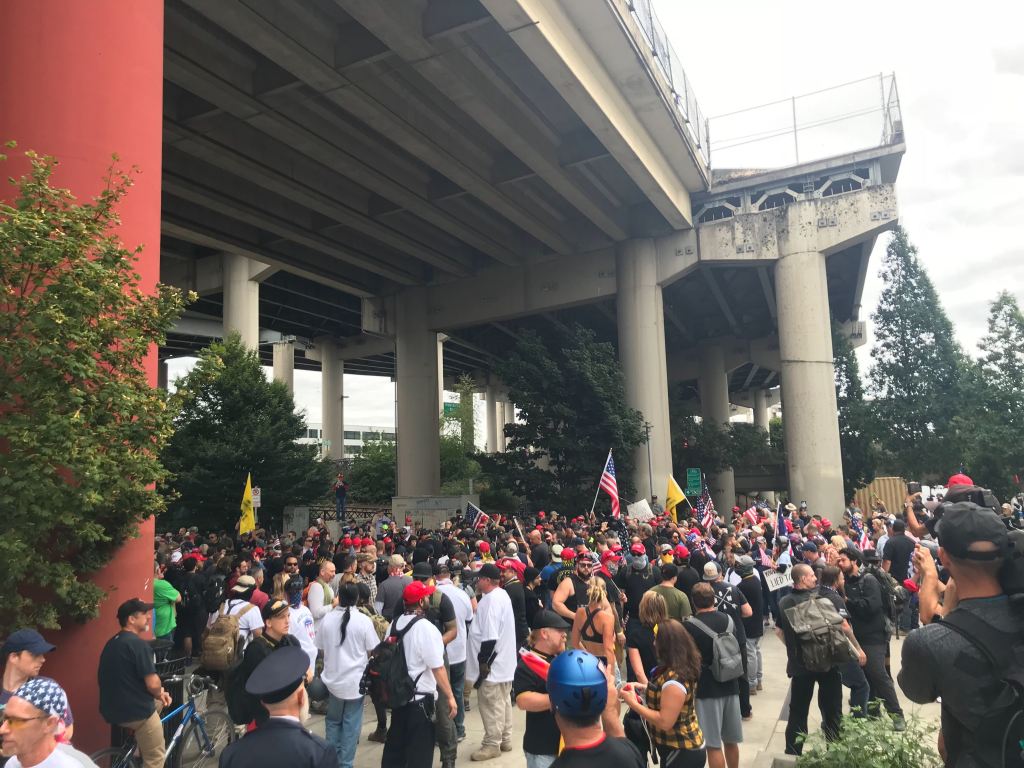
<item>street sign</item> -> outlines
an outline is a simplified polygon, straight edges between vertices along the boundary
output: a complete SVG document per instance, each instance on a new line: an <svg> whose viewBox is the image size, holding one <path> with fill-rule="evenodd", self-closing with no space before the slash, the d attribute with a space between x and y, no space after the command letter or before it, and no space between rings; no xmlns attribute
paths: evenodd
<svg viewBox="0 0 1024 768"><path fill-rule="evenodd" d="M446 402L443 404L444 415L450 415L456 413L459 407L460 403L454 402Z"/></svg>
<svg viewBox="0 0 1024 768"><path fill-rule="evenodd" d="M685 492L688 497L700 496L702 492L701 473L700 468L686 468L686 485Z"/></svg>
<svg viewBox="0 0 1024 768"><path fill-rule="evenodd" d="M261 507L261 489L257 486L252 487L252 504L254 509Z"/></svg>

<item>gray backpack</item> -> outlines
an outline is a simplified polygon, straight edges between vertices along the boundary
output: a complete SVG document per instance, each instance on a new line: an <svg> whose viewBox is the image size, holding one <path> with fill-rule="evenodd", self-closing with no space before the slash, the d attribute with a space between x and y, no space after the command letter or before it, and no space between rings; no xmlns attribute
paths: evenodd
<svg viewBox="0 0 1024 768"><path fill-rule="evenodd" d="M713 654L710 666L711 673L715 680L725 683L739 678L743 673L743 656L739 643L734 634L734 626L732 618L727 614L723 614L727 619L727 628L722 632L717 632L713 630L700 620L694 617L688 617L686 621L697 628L712 639Z"/></svg>
<svg viewBox="0 0 1024 768"><path fill-rule="evenodd" d="M858 654L842 630L843 619L830 599L822 597L813 597L788 607L784 611L796 637L804 667L811 672L826 672L839 665L858 658Z"/></svg>

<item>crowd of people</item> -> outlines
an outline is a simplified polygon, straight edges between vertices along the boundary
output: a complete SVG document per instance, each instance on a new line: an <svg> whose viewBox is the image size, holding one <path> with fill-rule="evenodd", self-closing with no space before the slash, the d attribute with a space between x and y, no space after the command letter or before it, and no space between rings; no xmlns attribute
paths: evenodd
<svg viewBox="0 0 1024 768"><path fill-rule="evenodd" d="M267 765L267 754L288 754L287 765L353 766L368 697L377 722L367 739L383 743L381 768L429 768L437 747L442 768L453 768L467 734L464 717L472 705L478 708L484 736L468 755L478 763L521 748L528 768L647 765L647 754L656 754L664 768L738 768L744 726L765 683L760 643L773 628L785 645L790 683L785 752L800 754L815 689L826 739L840 738L845 687L853 716L876 718L896 733L907 727L889 665L892 634L907 630L898 685L915 702L943 701L939 750L950 766L1004 766L1011 736L1024 726L1005 714L1021 702L1004 686L1006 649L1020 650L1024 621L1003 575L1021 515L984 501L970 477L956 475L943 500L909 494L902 515L850 506L833 521L802 504L755 504L718 515L679 508L646 521L541 512L471 526L455 518L434 531L389 523L344 528L333 538L324 526L272 535L261 529L242 537L188 528L157 537L153 603L129 599L118 610L119 629L98 660L101 713L108 722L133 729L146 768L162 765L164 743L158 715L169 699L154 668L149 631L220 681L230 718L247 734L222 752L222 766ZM81 765L69 748L74 722L59 684L39 675L50 645L34 630L18 630L3 645L4 750L16 754L9 765ZM325 740L313 736L300 725L311 707L325 714ZM515 708L525 711L525 731L515 734ZM1018 655L1008 669L1020 673Z"/></svg>

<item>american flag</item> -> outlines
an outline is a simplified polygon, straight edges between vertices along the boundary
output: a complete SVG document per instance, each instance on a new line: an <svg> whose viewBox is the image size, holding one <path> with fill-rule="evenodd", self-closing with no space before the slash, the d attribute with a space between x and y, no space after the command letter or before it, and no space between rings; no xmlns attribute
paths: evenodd
<svg viewBox="0 0 1024 768"><path fill-rule="evenodd" d="M756 507L750 506L742 515L753 525L757 525L759 519Z"/></svg>
<svg viewBox="0 0 1024 768"><path fill-rule="evenodd" d="M615 467L611 451L609 451L608 457L599 484L601 489L610 495L611 507L613 517L618 518L621 514L616 480Z"/></svg>
<svg viewBox="0 0 1024 768"><path fill-rule="evenodd" d="M479 508L470 502L468 502L464 516L465 524L474 529L479 529L485 527L491 518Z"/></svg>
<svg viewBox="0 0 1024 768"><path fill-rule="evenodd" d="M851 529L856 537L858 548L862 551L873 548L873 544L867 531L861 520L855 517L851 521Z"/></svg>
<svg viewBox="0 0 1024 768"><path fill-rule="evenodd" d="M696 504L696 510L699 516L701 526L706 533L713 522L715 513L715 509L706 481L703 484L703 491Z"/></svg>
<svg viewBox="0 0 1024 768"><path fill-rule="evenodd" d="M759 549L760 555L760 563L762 567L769 568L774 568L775 564L771 558L766 552L764 548Z"/></svg>

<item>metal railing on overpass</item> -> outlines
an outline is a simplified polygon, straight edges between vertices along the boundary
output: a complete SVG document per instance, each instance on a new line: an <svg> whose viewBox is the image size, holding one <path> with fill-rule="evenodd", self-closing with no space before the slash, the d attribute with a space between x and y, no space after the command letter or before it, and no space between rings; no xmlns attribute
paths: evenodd
<svg viewBox="0 0 1024 768"><path fill-rule="evenodd" d="M672 98L677 110L682 117L695 147L706 164L710 164L708 124L700 108L681 63L653 9L653 0L628 0L627 4L631 15L637 22L644 37L643 41L649 47L657 65L670 86Z"/></svg>
<svg viewBox="0 0 1024 768"><path fill-rule="evenodd" d="M762 104L709 118L709 149L715 169L768 169L817 160L861 150L900 144L904 141L899 95L894 74L879 74L816 91Z"/></svg>

